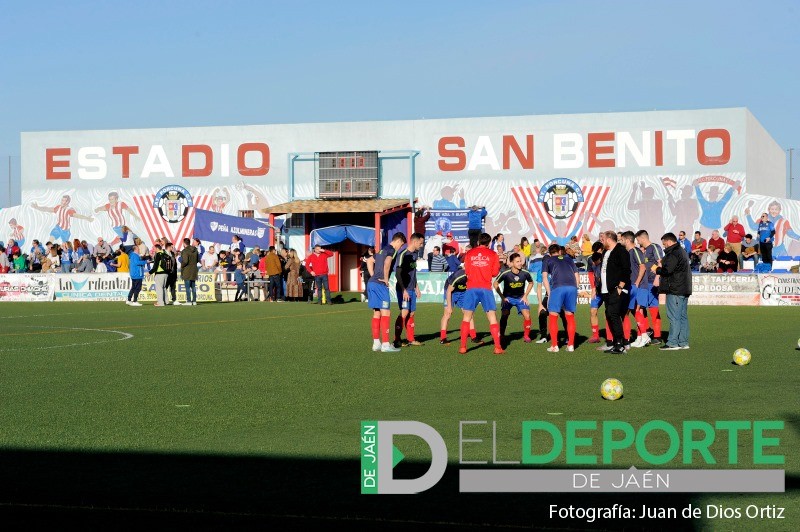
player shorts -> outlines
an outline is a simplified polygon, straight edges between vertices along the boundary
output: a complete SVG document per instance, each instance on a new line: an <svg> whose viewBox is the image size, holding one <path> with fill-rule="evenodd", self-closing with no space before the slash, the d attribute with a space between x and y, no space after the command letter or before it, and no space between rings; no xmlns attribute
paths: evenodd
<svg viewBox="0 0 800 532"><path fill-rule="evenodd" d="M511 309L511 308L516 307L518 311L518 315L521 315L523 310L530 310L530 306L524 299L520 298L515 298L507 297L507 302L503 301L500 309L504 312Z"/></svg>
<svg viewBox="0 0 800 532"><path fill-rule="evenodd" d="M462 309L469 311L475 311L479 303L486 312L496 310L496 302L494 297L494 293L491 289L477 288L465 290L462 306Z"/></svg>
<svg viewBox="0 0 800 532"><path fill-rule="evenodd" d="M56 240L61 239L63 243L70 240L71 233L70 229L64 229L57 225L51 230L50 235Z"/></svg>
<svg viewBox="0 0 800 532"><path fill-rule="evenodd" d="M465 292L461 291L456 292L454 291L451 296L453 305L454 307L463 308L463 304L464 296ZM447 305L447 299L445 294L443 304L446 308Z"/></svg>
<svg viewBox="0 0 800 532"><path fill-rule="evenodd" d="M367 282L367 294L369 307L375 310L390 310L390 294L388 285L378 282Z"/></svg>
<svg viewBox="0 0 800 532"><path fill-rule="evenodd" d="M635 310L637 303L637 297L639 290L635 285L631 284L631 287L629 291L629 301L628 310Z"/></svg>
<svg viewBox="0 0 800 532"><path fill-rule="evenodd" d="M403 290L397 290L396 292L398 303L399 308L402 310L407 310L410 312L416 312L416 307L417 299L415 290L409 290L409 300L405 301L403 298Z"/></svg>
<svg viewBox="0 0 800 532"><path fill-rule="evenodd" d="M600 294L596 294L590 301L590 308L595 309L599 309L603 302L602 297Z"/></svg>
<svg viewBox="0 0 800 532"><path fill-rule="evenodd" d="M122 238L123 234L123 226L117 226L112 228L116 235Z"/></svg>
<svg viewBox="0 0 800 532"><path fill-rule="evenodd" d="M562 309L568 312L574 313L576 311L578 291L577 287L569 286L561 286L551 290L547 307L548 312L555 313L559 313Z"/></svg>
<svg viewBox="0 0 800 532"><path fill-rule="evenodd" d="M654 308L659 306L658 287L653 287L651 286L646 288L640 288L637 292L636 297L636 301L639 306L645 308Z"/></svg>

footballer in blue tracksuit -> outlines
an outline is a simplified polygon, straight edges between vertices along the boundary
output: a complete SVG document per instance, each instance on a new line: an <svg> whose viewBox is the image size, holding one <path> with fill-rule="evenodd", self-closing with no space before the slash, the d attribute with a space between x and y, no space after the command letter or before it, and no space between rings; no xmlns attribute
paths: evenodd
<svg viewBox="0 0 800 532"><path fill-rule="evenodd" d="M467 277L463 265L459 265L458 269L449 275L444 284L444 293L443 300L444 310L440 326L440 344L445 345L449 343L447 339L447 329L448 323L453 311L454 307L463 308L462 303L467 287ZM477 342L477 335L473 318L470 322L470 336L473 342Z"/></svg>
<svg viewBox="0 0 800 532"><path fill-rule="evenodd" d="M576 330L574 315L577 305L579 276L577 268L572 258L564 253L558 244L551 244L549 251L550 256L543 266L543 283L548 294L549 329L551 342L550 352L558 352L559 348L557 338L559 313L563 310L566 315L568 343L567 348L568 353L574 351L575 335Z"/></svg>
<svg viewBox="0 0 800 532"><path fill-rule="evenodd" d="M528 303L528 297L533 287L533 279L530 273L522 268L525 258L519 253L513 253L508 257L509 268L500 272L493 284L495 290L500 297L502 302L501 307L500 334L504 337L511 308L516 308L519 314L523 316L523 338L526 343L531 342L530 333L531 326L530 307ZM501 292L500 284L504 285Z"/></svg>
<svg viewBox="0 0 800 532"><path fill-rule="evenodd" d="M636 247L636 240L633 231L627 231L622 234L622 241L628 251L631 270L631 287L629 295L630 299L628 307L628 311L632 314L637 325L637 341L631 346L636 347L644 347L641 343L643 336L647 334L647 324L642 308L639 304L639 292L646 292L648 288L646 280L647 276L646 267L646 260L644 251Z"/></svg>
<svg viewBox="0 0 800 532"><path fill-rule="evenodd" d="M370 276L367 286L368 304L373 311L372 324L373 351L396 352L400 350L389 343L390 306L389 277L394 268L397 251L407 242L404 234L398 232L394 234L389 244L375 253L372 259L367 263Z"/></svg>

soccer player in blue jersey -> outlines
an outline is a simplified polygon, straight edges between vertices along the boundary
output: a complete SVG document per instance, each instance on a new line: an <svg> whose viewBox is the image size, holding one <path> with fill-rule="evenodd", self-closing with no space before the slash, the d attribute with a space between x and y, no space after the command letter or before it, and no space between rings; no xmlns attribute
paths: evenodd
<svg viewBox="0 0 800 532"><path fill-rule="evenodd" d="M501 307L500 332L501 338L504 337L511 309L515 307L519 315L523 315L523 340L527 343L531 342L530 333L531 326L530 307L528 303L528 297L533 287L533 279L529 272L523 269L524 257L519 253L512 253L509 257L508 262L510 267L501 272L494 281L493 285L502 302ZM503 286L502 292L500 288L501 282Z"/></svg>
<svg viewBox="0 0 800 532"><path fill-rule="evenodd" d="M374 254L374 260L368 263L370 278L367 284L368 303L373 312L372 325L373 351L395 352L400 351L389 342L390 307L389 276L394 267L397 252L406 242L406 237L401 233L395 233L390 243Z"/></svg>
<svg viewBox="0 0 800 532"><path fill-rule="evenodd" d="M643 347L651 343L655 345L661 344L661 320L659 311L658 276L651 270L652 265L656 264L664 258L664 252L660 245L651 242L647 230L639 230L635 236L640 247L644 252L646 275L639 284L636 297L640 309L647 309L653 332L652 339L647 332L630 345L634 347Z"/></svg>
<svg viewBox="0 0 800 532"><path fill-rule="evenodd" d="M647 289L646 276L646 262L644 252L636 247L636 240L633 231L627 231L622 234L622 242L629 254L631 270L631 284L630 299L628 309L633 316L637 326L637 339L630 345L637 347L644 347L647 343L642 343L647 335L647 322L642 308L638 301L638 291Z"/></svg>
<svg viewBox="0 0 800 532"><path fill-rule="evenodd" d="M453 311L454 307L463 308L463 300L467 287L467 278L462 264L458 269L449 276L445 282L444 289L444 310L440 326L440 344L446 345L450 342L447 339L447 329L448 323ZM474 343L483 343L477 339L477 335L473 318L470 322L470 327L469 336Z"/></svg>
<svg viewBox="0 0 800 532"><path fill-rule="evenodd" d="M577 305L579 278L578 270L572 258L561 251L561 247L557 244L551 244L549 250L551 257L543 264L543 284L548 295L549 331L551 339L551 345L547 350L551 352L558 352L558 320L559 314L562 310L566 313L568 344L567 349L568 353L574 351L575 335L576 329L574 315Z"/></svg>
<svg viewBox="0 0 800 532"><path fill-rule="evenodd" d="M414 317L417 299L421 295L416 279L416 255L418 250L422 248L424 241L424 236L419 233L413 233L409 239L408 244L400 249L397 253L396 264L396 288L398 304L401 311L395 322L395 338L394 347L400 347L403 328L406 328L407 346L419 346L424 345L414 338Z"/></svg>

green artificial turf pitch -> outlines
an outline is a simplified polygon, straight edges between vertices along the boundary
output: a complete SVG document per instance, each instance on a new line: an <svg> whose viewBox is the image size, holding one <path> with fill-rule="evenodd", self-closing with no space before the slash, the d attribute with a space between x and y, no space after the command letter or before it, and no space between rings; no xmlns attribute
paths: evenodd
<svg viewBox="0 0 800 532"><path fill-rule="evenodd" d="M259 520L302 525L344 523L399 528L424 522L456 527L485 523L527 527L616 528L619 522L548 521L547 506L553 503L659 503L672 506L774 504L790 507L788 520L774 522L754 520L674 521L663 525L678 528L794 530L800 522L800 399L800 308L690 307L691 350L663 352L652 346L622 356L598 353L588 342L588 308L580 308L577 318L580 345L574 353L547 353L546 345L522 343L520 318L512 314L509 324L510 345L503 356L493 356L490 343L459 356L457 341L443 347L437 342L441 305L421 304L417 312L416 331L425 346L404 348L398 353L371 352L370 309L354 300L337 305L246 303L206 304L195 307L133 308L120 303L0 304L0 447L0 511L22 519L67 515L87 519L153 519L166 523L179 518L241 524ZM563 425L564 420L624 420L636 426L657 418L679 425L684 420L784 420L779 453L785 456L787 494L551 495L458 495L459 420L496 421L498 461L520 459L520 422L536 418ZM428 491L414 496L363 496L359 494L359 436L360 420L418 420L433 426L446 440L451 464L443 480ZM396 471L412 477L424 473L429 452L421 441L409 437L398 440L406 459ZM693 467L752 468L752 438L746 435L739 440L740 464L727 465L727 445L712 448L719 465ZM618 377L624 384L624 398L613 403L600 398L599 386L606 377ZM615 454L615 467L646 467L631 450ZM733 351L741 346L752 351L752 363L742 368L731 363ZM449 339L457 340L460 315L451 318ZM477 315L478 330L490 341L485 315ZM475 447L480 460L490 456L491 447ZM549 467L567 467L562 456ZM682 467L679 461L660 468ZM663 443L653 436L653 449Z"/></svg>

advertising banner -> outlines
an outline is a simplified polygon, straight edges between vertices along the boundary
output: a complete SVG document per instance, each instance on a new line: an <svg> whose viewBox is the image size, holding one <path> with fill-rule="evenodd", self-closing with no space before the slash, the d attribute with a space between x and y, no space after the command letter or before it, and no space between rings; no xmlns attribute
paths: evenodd
<svg viewBox="0 0 800 532"><path fill-rule="evenodd" d="M57 301L125 301L131 286L131 281L129 275L125 273L92 273L90 274L56 274L49 276L52 291ZM197 284L197 302L216 302L214 280L214 274L206 273L199 273ZM155 284L152 275L146 275L138 300L142 302L156 302ZM183 281L179 277L176 284L176 294L178 302L186 301Z"/></svg>
<svg viewBox="0 0 800 532"><path fill-rule="evenodd" d="M781 305L792 305L796 306L800 305L800 274L766 274L759 276L760 305L774 306Z"/></svg>
<svg viewBox="0 0 800 532"><path fill-rule="evenodd" d="M420 289L420 298L417 299L418 303L442 303L444 296L444 285L450 273L446 272L421 272L417 271L417 283ZM588 274L580 273L580 281L579 292L589 292ZM395 277L392 275L389 282L391 300L397 302L397 297L395 286ZM528 298L529 304L534 305L538 304L535 285ZM579 303L588 304L589 299L584 297L579 297ZM497 303L501 302L499 297L495 292L495 299Z"/></svg>
<svg viewBox="0 0 800 532"><path fill-rule="evenodd" d="M760 297L758 275L692 274L693 293L688 301L690 305L717 305L740 306L758 306Z"/></svg>
<svg viewBox="0 0 800 532"><path fill-rule="evenodd" d="M34 274L16 273L14 274L0 274L0 302L11 301L52 301L54 293L53 291L54 285L52 281L53 274Z"/></svg>
<svg viewBox="0 0 800 532"><path fill-rule="evenodd" d="M130 277L127 273L90 273L88 274L54 274L54 282L55 298L58 301L125 301L131 286Z"/></svg>
<svg viewBox="0 0 800 532"><path fill-rule="evenodd" d="M269 229L267 225L254 219L227 215L208 210L195 209L195 217L194 236L208 242L230 243L233 235L239 236L247 248L258 246L263 249L267 249L270 245L269 236Z"/></svg>
<svg viewBox="0 0 800 532"><path fill-rule="evenodd" d="M196 284L197 290L197 303L216 302L214 279L214 273L199 273ZM145 303L150 302L154 303L157 300L153 275L147 275L144 277L142 290L137 301ZM182 302L186 302L186 297L184 284L179 275L176 285L176 296L178 301ZM167 298L169 302L171 298L168 291Z"/></svg>
<svg viewBox="0 0 800 532"><path fill-rule="evenodd" d="M430 217L425 224L425 244L423 252L423 258L427 259L428 254L432 253L434 247L438 247L444 254L444 246L448 244L458 253L462 252L469 243L468 230L468 220L467 215L470 210L428 210ZM424 266L427 270L427 261Z"/></svg>

